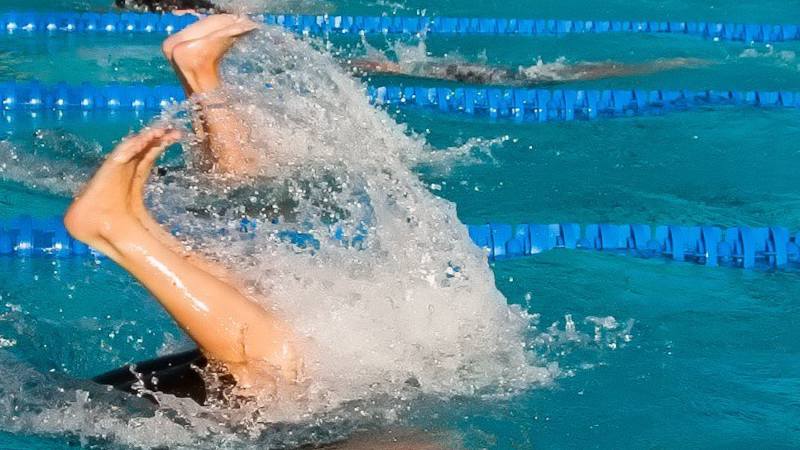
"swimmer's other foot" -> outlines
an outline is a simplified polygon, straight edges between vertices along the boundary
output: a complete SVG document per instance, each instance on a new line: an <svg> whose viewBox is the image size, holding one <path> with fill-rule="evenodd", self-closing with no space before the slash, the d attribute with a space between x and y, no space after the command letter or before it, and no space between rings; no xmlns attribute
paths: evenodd
<svg viewBox="0 0 800 450"><path fill-rule="evenodd" d="M258 28L259 25L245 18L240 17L225 27L199 38L180 42L172 48L172 61L180 76L184 78L194 92L202 92L215 89L219 86L219 78L217 74L220 62L229 49L235 44L238 38Z"/></svg>
<svg viewBox="0 0 800 450"><path fill-rule="evenodd" d="M132 207L135 202L134 197L139 194L133 190L138 165L145 161L152 165L152 161L169 145L176 141L181 134L176 131L157 129L151 129L128 138L118 145L101 166L80 194L78 194L65 215L64 224L73 237L107 254L114 251L111 241L118 235L133 226L140 226L133 214Z"/></svg>
<svg viewBox="0 0 800 450"><path fill-rule="evenodd" d="M174 48L180 43L201 38L233 24L238 20L237 16L229 14L216 14L201 19L166 39L162 44L162 50L167 60L172 61Z"/></svg>

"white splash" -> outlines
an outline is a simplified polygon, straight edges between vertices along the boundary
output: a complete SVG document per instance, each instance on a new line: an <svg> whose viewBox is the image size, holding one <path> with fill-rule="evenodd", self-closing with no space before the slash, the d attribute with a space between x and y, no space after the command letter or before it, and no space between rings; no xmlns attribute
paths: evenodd
<svg viewBox="0 0 800 450"><path fill-rule="evenodd" d="M70 195L80 187L86 180L88 175L83 167L69 160L62 160L18 151L15 145L7 141L0 141L0 180L8 180L18 182L30 188L63 195Z"/></svg>
<svg viewBox="0 0 800 450"><path fill-rule="evenodd" d="M332 11L333 7L328 1L318 0L214 0L214 4L225 11L240 14L255 14L267 12L278 13L296 13L322 14Z"/></svg>
<svg viewBox="0 0 800 450"><path fill-rule="evenodd" d="M772 60L783 66L792 67L800 71L800 64L797 60L797 55L795 51L789 50L776 50L772 44L765 44L762 48L756 47L751 47L744 50L739 54L739 58L746 59L752 59L756 58L768 60Z"/></svg>
<svg viewBox="0 0 800 450"><path fill-rule="evenodd" d="M543 82L566 81L574 79L573 70L565 57L559 57L554 62L546 63L539 57L534 65L519 67L519 72L525 79L533 81Z"/></svg>
<svg viewBox="0 0 800 450"><path fill-rule="evenodd" d="M154 187L154 201L160 217L168 217L170 227L180 227L192 246L215 255L265 295L265 306L281 311L301 334L309 338L316 349L306 360L313 375L302 412L330 409L347 401L382 394L397 395L406 392L408 379L419 385L419 392L440 395L472 394L480 391L518 389L553 379L553 368L540 367L524 349L530 317L518 307L509 307L497 288L483 252L473 245L452 204L432 195L409 168L409 162L416 162L429 152L423 140L410 136L386 114L368 105L363 86L347 75L329 55L316 49L315 43L303 41L278 29L268 29L247 39L226 67L227 93L245 122L259 125L252 130L252 142L270 157L262 169L266 179L226 189L236 194L220 203L207 199L216 196L208 187L214 180L189 172L182 182ZM261 218L260 230L243 238L207 232L236 220L242 209ZM303 249L280 238L285 230L306 233L319 241L319 249ZM269 410L269 418L292 419L283 414ZM332 228L344 235L342 240L330 239ZM204 211L201 215L185 214L187 208ZM278 224L268 223L271 218L281 218Z"/></svg>
<svg viewBox="0 0 800 450"><path fill-rule="evenodd" d="M743 50L739 55L740 58L773 58L786 63L793 63L796 59L796 52L789 50L776 50L773 45L767 44L761 49L753 47Z"/></svg>

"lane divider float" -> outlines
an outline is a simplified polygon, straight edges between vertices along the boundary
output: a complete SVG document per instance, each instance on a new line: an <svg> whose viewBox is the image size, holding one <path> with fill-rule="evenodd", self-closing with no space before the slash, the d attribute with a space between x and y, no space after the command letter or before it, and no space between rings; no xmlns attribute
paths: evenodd
<svg viewBox="0 0 800 450"><path fill-rule="evenodd" d="M419 33L542 36L554 36L575 33L593 34L608 33L662 33L691 35L709 39L751 42L774 42L800 40L800 23L770 24L703 21L651 20L619 20L465 17L405 16L301 15L285 14L262 14L255 17L267 24L278 25L299 33L310 34L338 33L343 34L415 34ZM174 33L197 21L197 17L190 15L120 12L21 12L0 13L0 28L10 32L45 33L68 32L112 33Z"/></svg>
<svg viewBox="0 0 800 450"><path fill-rule="evenodd" d="M743 268L781 269L800 266L800 233L790 233L786 227L734 227L628 224L590 224L582 226L576 223L546 224L520 224L516 225L492 223L467 226L469 235L475 244L485 249L490 260L495 261L530 256L557 249L600 251L649 258L663 258L675 261L690 262L710 267L723 266ZM99 253L69 235L60 216L39 219L25 215L0 221L0 256L26 257L31 256L47 256L61 258L86 256L103 257ZM301 247L319 246L319 239L306 233L288 230L277 233L278 238ZM257 232L257 221L242 219L235 230L220 230L221 233L237 232L244 234ZM329 238L341 241L341 236L334 231Z"/></svg>
<svg viewBox="0 0 800 450"><path fill-rule="evenodd" d="M585 120L607 117L654 114L703 106L734 105L769 108L800 108L800 92L765 90L674 90L610 89L606 90L586 89L551 89L391 86L369 86L366 91L372 104L388 107L418 106L442 111L537 122ZM110 110L159 111L172 103L186 100L183 91L179 86L152 86L112 84L98 87L87 83L75 86L62 83L49 85L36 82L11 83L0 83L0 109L7 111L76 110Z"/></svg>

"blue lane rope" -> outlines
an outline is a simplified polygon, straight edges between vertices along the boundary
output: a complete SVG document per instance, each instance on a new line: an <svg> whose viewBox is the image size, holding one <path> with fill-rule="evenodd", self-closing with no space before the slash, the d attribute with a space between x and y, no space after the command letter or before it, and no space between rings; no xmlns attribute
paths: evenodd
<svg viewBox="0 0 800 450"><path fill-rule="evenodd" d="M800 267L800 232L793 234L783 227L733 227L725 229L712 226L687 226L665 225L653 227L641 224L590 224L582 227L575 223L549 224L494 224L468 225L469 234L474 243L486 250L490 260L500 260L534 255L553 249L578 249L603 251L652 258L658 257L710 266L727 266L747 269ZM37 220L27 215L0 221L0 256L50 256L55 257L102 256L97 252L69 235L60 216ZM314 236L285 230L279 237L304 247L314 240ZM257 228L254 222L243 218L239 227L240 233L251 233Z"/></svg>
<svg viewBox="0 0 800 450"><path fill-rule="evenodd" d="M446 34L517 35L560 35L570 33L607 33L611 32L688 34L711 39L751 42L772 42L796 40L800 39L800 26L796 24L748 24L724 22L688 21L598 20L582 20L408 16L289 15L284 14L266 14L258 17L266 23L280 25L293 31L305 33L340 33L344 34L373 33L411 34L423 32ZM0 27L10 32L20 31L31 32L94 32L117 33L121 32L166 33L176 32L197 20L193 15L174 16L170 14L136 13L21 12L7 12L0 15Z"/></svg>
<svg viewBox="0 0 800 450"><path fill-rule="evenodd" d="M505 224L468 225L470 237L477 245L487 249L490 259L497 260L533 255L556 248L594 250L628 254L646 258L659 257L711 266L727 266L751 269L756 267L773 268L784 268L790 265L800 266L800 233L792 234L785 227L732 227L725 229L713 226L692 226L662 225L654 227L641 224L590 224L583 227L575 223L557 224L522 224L514 226Z"/></svg>
<svg viewBox="0 0 800 450"><path fill-rule="evenodd" d="M369 87L368 91L372 102L378 105L412 105L435 108L443 112L459 112L486 115L492 118L503 117L542 122L564 120L569 121L574 120L657 113L669 110L712 105L746 105L764 107L800 107L800 93L789 91L662 90L617 89L601 90L502 88L483 88Z"/></svg>
<svg viewBox="0 0 800 450"><path fill-rule="evenodd" d="M4 110L44 110L48 109L63 110L75 109L90 110L98 109L111 110L160 110L174 102L183 101L185 97L183 90L178 86L158 86L126 85L114 84L102 86L96 86L86 83L76 86L63 83L48 85L34 81L18 83L0 83L0 101Z"/></svg>
<svg viewBox="0 0 800 450"><path fill-rule="evenodd" d="M712 105L738 105L768 107L800 108L800 92L787 91L683 90L654 90L624 89L602 90L499 88L484 88L410 87L389 86L385 87L368 87L367 92L373 104L391 106L413 106L434 108L444 112L458 112L474 115L487 115L493 118L502 117L539 122L586 119L655 113ZM0 83L0 109L8 111L71 110L159 110L173 102L185 100L183 90L177 86L164 86L120 85L96 86L85 83L77 87L64 84L46 85L36 82L20 83Z"/></svg>

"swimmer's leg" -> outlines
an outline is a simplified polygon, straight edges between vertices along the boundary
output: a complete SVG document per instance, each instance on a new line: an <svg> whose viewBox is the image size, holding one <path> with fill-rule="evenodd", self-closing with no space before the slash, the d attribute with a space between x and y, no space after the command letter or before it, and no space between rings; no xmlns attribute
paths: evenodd
<svg viewBox="0 0 800 450"><path fill-rule="evenodd" d="M284 322L230 284L204 270L174 251L145 228L134 213L141 194L135 181L143 166L148 170L165 147L177 138L177 132L154 129L126 139L112 153L72 204L65 217L65 224L73 236L103 252L134 276L149 290L208 357L224 364L242 387L257 383L262 375L257 373L259 368L267 367L278 369L271 373L292 381L297 378L299 361L294 353L291 332Z"/></svg>
<svg viewBox="0 0 800 450"><path fill-rule="evenodd" d="M222 83L218 68L223 57L236 41L238 37L255 29L258 25L244 18L237 18L233 23L200 38L180 42L172 48L172 60L177 73L187 86L187 93L198 94L197 99L200 109L199 117L200 127L195 126L198 136L206 142L207 151L203 160L209 167L223 173L236 175L253 174L258 170L261 154L253 147L250 137L250 130L229 106L225 97L218 91Z"/></svg>

